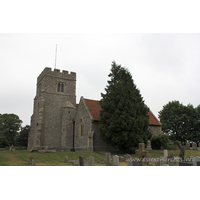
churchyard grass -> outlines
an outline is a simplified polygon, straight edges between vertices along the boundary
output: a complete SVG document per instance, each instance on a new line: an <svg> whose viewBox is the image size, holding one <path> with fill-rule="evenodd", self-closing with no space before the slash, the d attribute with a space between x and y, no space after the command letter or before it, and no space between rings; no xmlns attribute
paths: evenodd
<svg viewBox="0 0 200 200"><path fill-rule="evenodd" d="M29 164L29 159L32 155L34 158L34 166L73 166L73 164L71 163L64 162L64 158L67 156L70 160L78 160L80 155L84 156L84 160L86 159L88 160L90 156L94 157L95 161L95 166L104 166L106 165L105 158L105 153L107 152L67 152L45 153L40 153L34 152L32 153L25 150L18 150L12 151L6 150L4 151L0 151L0 166L31 166L30 162ZM149 150L150 156L150 158L159 158L164 156L163 150ZM200 156L200 151L196 150L185 150L185 155L186 157L193 156ZM180 150L168 150L168 155L179 156ZM127 162L121 161L119 163L120 166L127 166ZM113 155L124 156L124 154L112 153L110 154ZM130 154L132 158L138 158L138 156L134 154ZM154 162L150 162L149 165L152 166L156 163ZM176 162L174 166L178 166L178 162Z"/></svg>

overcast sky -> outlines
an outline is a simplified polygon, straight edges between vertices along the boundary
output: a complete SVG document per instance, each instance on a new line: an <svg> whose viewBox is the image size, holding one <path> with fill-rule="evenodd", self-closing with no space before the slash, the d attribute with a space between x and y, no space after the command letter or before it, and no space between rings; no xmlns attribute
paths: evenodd
<svg viewBox="0 0 200 200"><path fill-rule="evenodd" d="M200 102L199 87L200 81L199 77L200 73L200 34L163 34L159 33L155 34L119 33L110 33L104 34L90 33L73 33L59 34L55 33L47 34L34 34L0 33L0 65L1 69L0 90L0 113L13 113L19 116L23 122L23 126L30 123L30 118L33 113L33 100L36 94L36 88L37 78L45 67L49 67L53 69L55 66L55 49L57 43L57 61L56 68L62 70L72 71L77 73L76 96L77 94L76 102L78 103L81 96L89 99L100 100L109 79L108 75L110 71L112 61L115 60L117 64L121 64L124 67L128 68L132 75L134 81L147 105L157 117L160 110L170 101L177 100L186 105L190 103L196 107Z"/></svg>

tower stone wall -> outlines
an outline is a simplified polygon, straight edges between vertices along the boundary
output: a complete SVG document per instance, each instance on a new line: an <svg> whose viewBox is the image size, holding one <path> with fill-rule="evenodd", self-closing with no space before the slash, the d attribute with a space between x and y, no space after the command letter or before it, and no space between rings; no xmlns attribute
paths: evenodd
<svg viewBox="0 0 200 200"><path fill-rule="evenodd" d="M72 72L69 75L68 71L61 71L55 68L53 72L50 68L45 68L42 73L38 76L37 81L37 90L36 95L34 99L34 107L33 114L31 118L31 128L28 140L28 149L35 147L49 146L47 148L72 148L72 142L70 138L73 138L73 133L72 129L73 123L71 123L76 113L76 73ZM62 141L65 139L65 142Z"/></svg>

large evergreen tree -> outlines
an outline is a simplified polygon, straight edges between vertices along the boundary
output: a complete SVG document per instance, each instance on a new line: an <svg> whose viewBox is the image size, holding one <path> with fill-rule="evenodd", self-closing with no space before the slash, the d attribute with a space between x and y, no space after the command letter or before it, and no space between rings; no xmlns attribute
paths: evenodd
<svg viewBox="0 0 200 200"><path fill-rule="evenodd" d="M152 136L148 129L149 123L148 109L145 105L142 97L139 91L134 83L131 75L128 70L113 62L111 69L111 73L108 75L111 79L105 89L106 93L105 94L101 93L102 98L100 101L101 108L100 115L99 128L101 137L107 144L111 144L113 147L117 147L120 151L129 153L133 153L138 146L138 144L142 142L147 143L147 140Z"/></svg>

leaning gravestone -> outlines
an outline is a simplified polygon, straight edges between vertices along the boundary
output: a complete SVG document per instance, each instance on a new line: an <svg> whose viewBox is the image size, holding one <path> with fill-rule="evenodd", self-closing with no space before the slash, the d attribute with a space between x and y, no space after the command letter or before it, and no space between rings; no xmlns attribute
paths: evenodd
<svg viewBox="0 0 200 200"><path fill-rule="evenodd" d="M193 164L192 163L184 162L179 162L179 166L193 166Z"/></svg>
<svg viewBox="0 0 200 200"><path fill-rule="evenodd" d="M94 157L90 156L89 159L88 166L94 166Z"/></svg>
<svg viewBox="0 0 200 200"><path fill-rule="evenodd" d="M113 155L113 166L119 166L119 156L115 155Z"/></svg>
<svg viewBox="0 0 200 200"><path fill-rule="evenodd" d="M13 145L12 145L9 150L11 151L15 151L15 149Z"/></svg>
<svg viewBox="0 0 200 200"><path fill-rule="evenodd" d="M84 166L84 160L83 156L79 156L79 162L80 166Z"/></svg>

